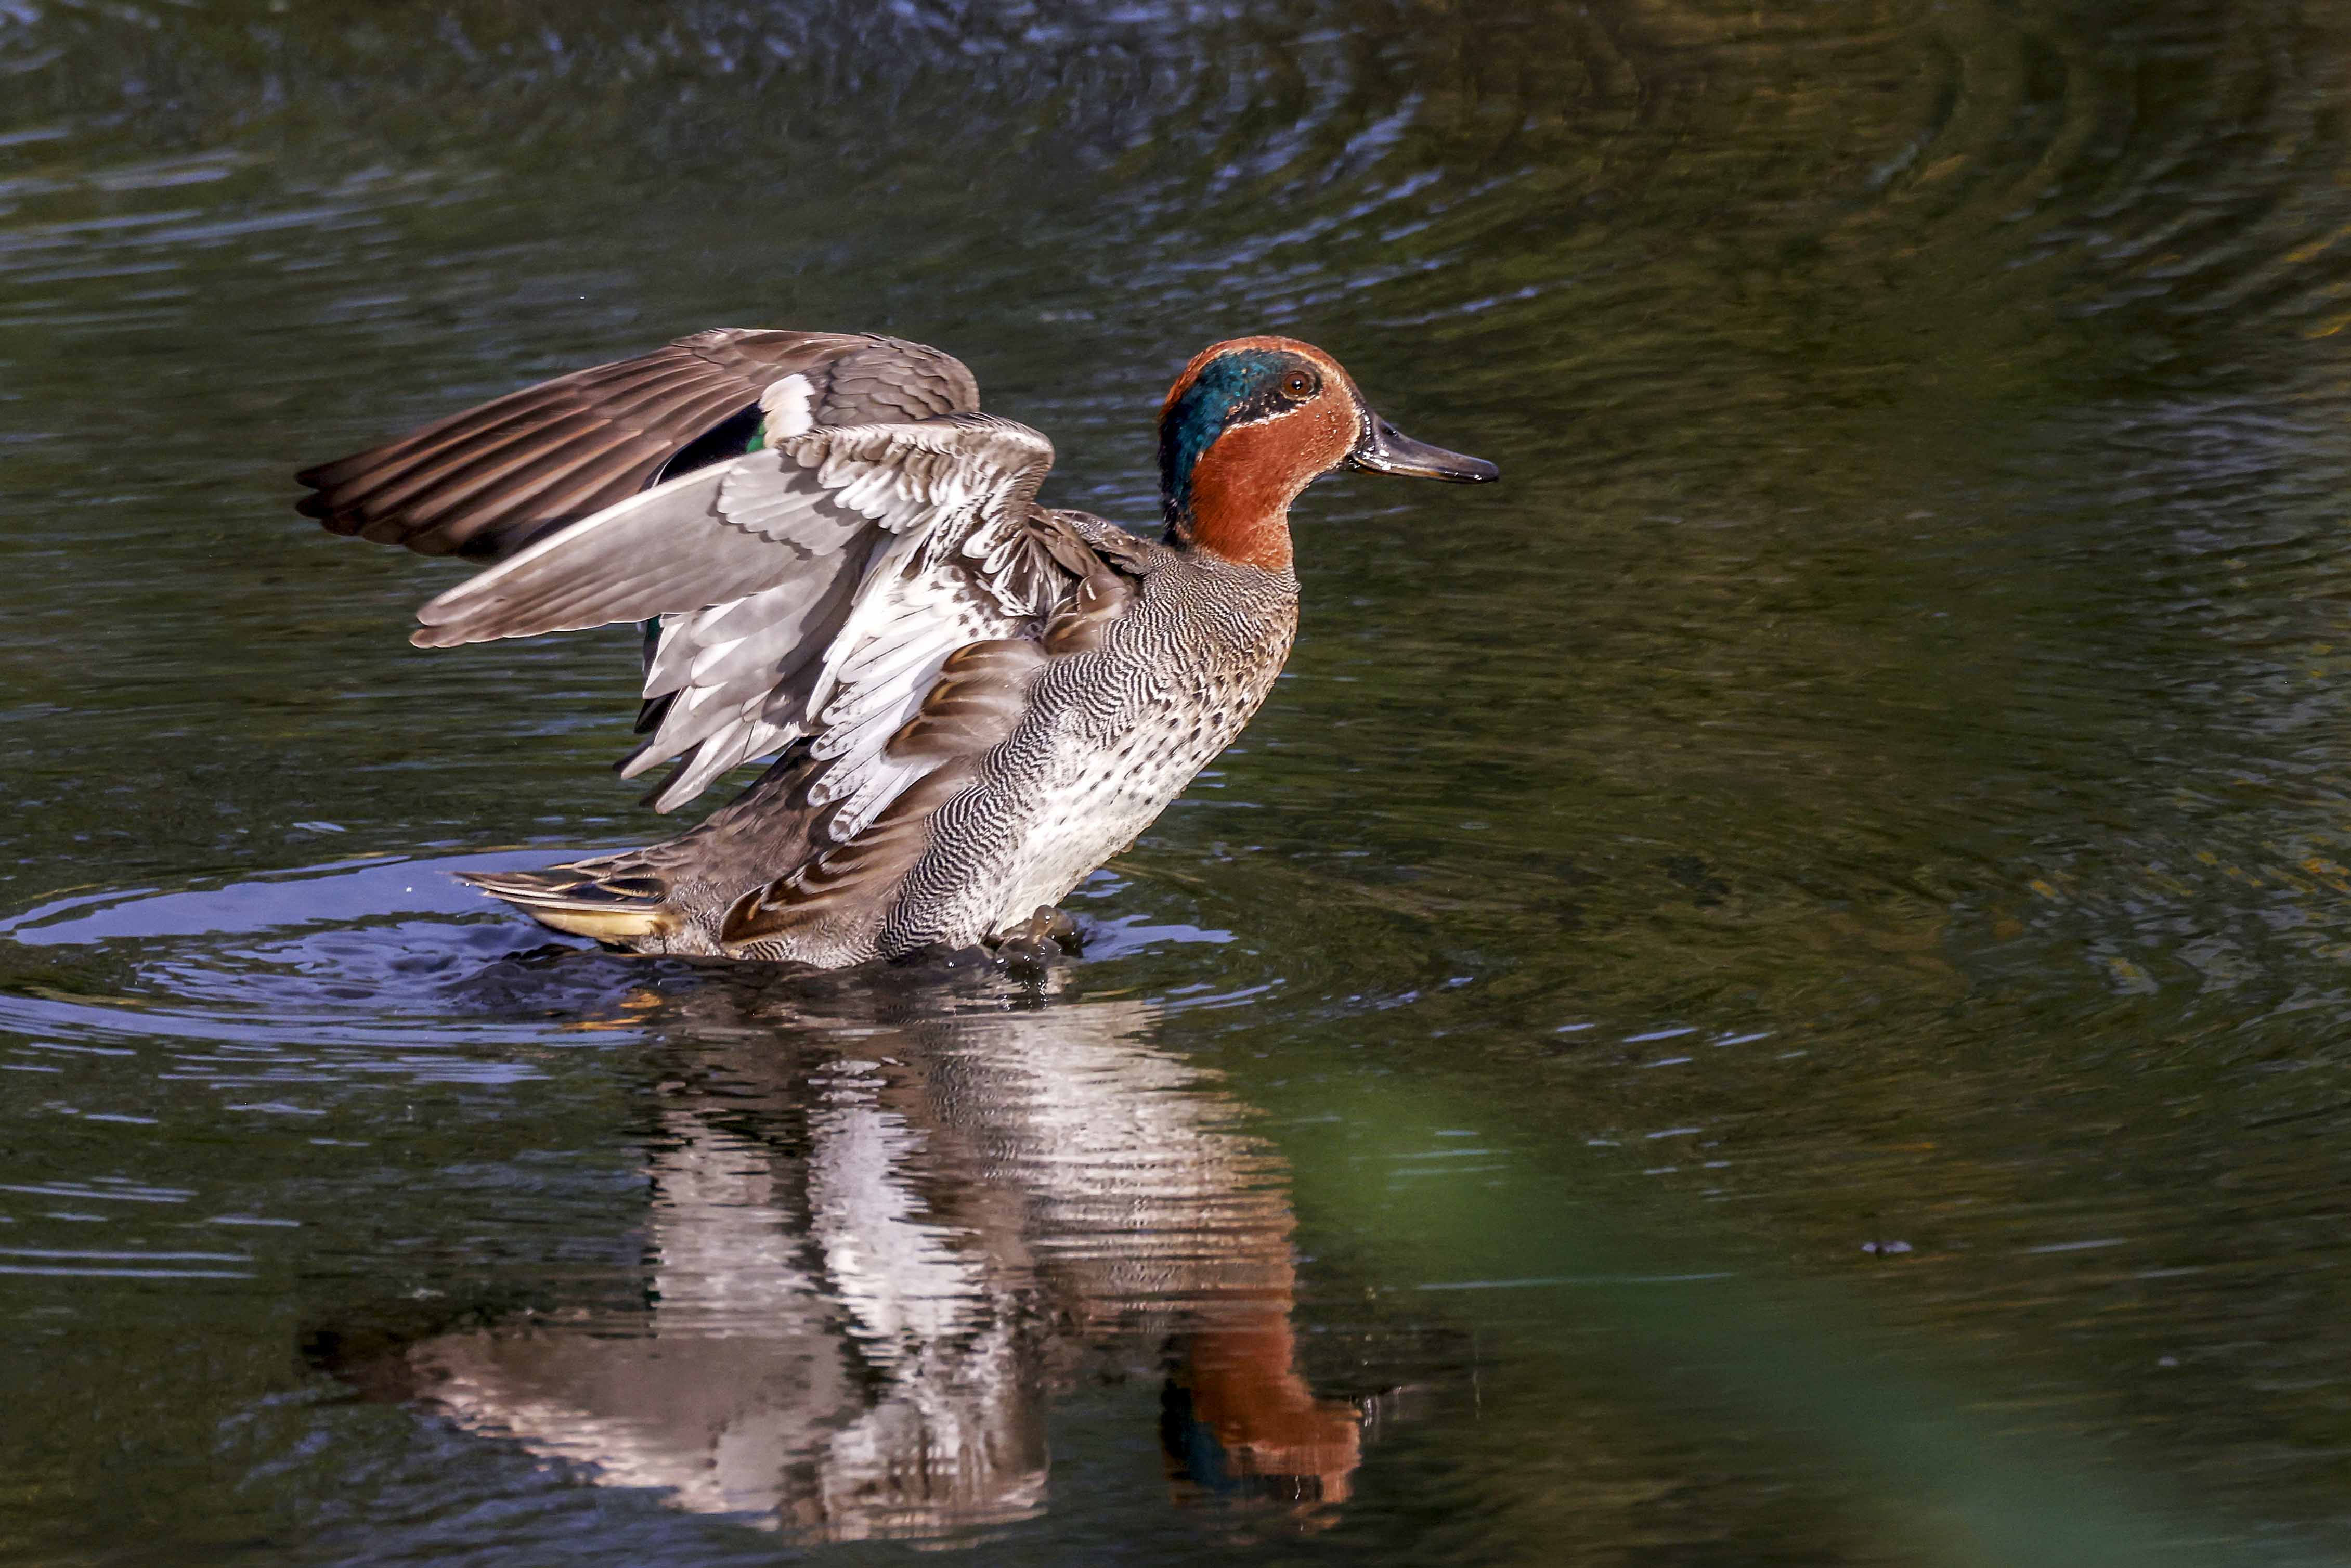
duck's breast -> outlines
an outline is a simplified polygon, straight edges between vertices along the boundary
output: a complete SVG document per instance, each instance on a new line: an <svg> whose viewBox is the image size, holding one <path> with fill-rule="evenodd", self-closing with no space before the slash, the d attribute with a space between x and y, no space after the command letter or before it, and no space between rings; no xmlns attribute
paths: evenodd
<svg viewBox="0 0 2351 1568"><path fill-rule="evenodd" d="M1013 734L987 758L979 781L939 811L931 849L909 878L884 946L899 951L930 942L968 943L992 935L1060 899L1101 864L1130 845L1211 760L1229 745L1261 704L1286 658L1296 624L1295 584L1289 575L1247 571L1227 583L1179 559L1146 576L1133 605L1091 650L1051 658L1031 689L1029 712Z"/></svg>

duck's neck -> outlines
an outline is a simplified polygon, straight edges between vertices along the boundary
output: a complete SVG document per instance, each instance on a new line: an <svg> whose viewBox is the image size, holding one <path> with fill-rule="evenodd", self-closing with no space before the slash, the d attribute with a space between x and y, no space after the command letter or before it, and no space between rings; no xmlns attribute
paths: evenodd
<svg viewBox="0 0 2351 1568"><path fill-rule="evenodd" d="M1281 574L1292 569L1294 559L1285 506L1268 513L1249 514L1229 511L1209 511L1204 516L1196 509L1170 518L1165 541L1176 548L1211 554L1225 560Z"/></svg>
<svg viewBox="0 0 2351 1568"><path fill-rule="evenodd" d="M1167 519L1166 541L1176 548L1205 551L1227 560L1280 574L1291 570L1294 558L1288 521L1289 507L1312 476L1297 474L1275 431L1270 427L1230 431L1197 458L1187 472L1173 476L1163 499Z"/></svg>

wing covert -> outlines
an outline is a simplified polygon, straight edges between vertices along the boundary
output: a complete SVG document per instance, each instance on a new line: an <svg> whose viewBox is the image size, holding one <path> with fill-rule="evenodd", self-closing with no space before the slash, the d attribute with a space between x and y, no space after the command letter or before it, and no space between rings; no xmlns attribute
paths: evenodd
<svg viewBox="0 0 2351 1568"><path fill-rule="evenodd" d="M420 610L417 645L439 647L705 611L818 572L883 533L906 536L919 546L923 565L932 569L956 554L999 559L1029 513L1053 457L1050 441L1024 425L982 414L959 413L915 424L817 427L655 486L546 538L444 592Z"/></svg>

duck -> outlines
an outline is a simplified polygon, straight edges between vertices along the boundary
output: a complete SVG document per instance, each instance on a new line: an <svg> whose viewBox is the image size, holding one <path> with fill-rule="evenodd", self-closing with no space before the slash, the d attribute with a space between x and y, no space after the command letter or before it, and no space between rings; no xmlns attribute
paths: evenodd
<svg viewBox="0 0 2351 1568"><path fill-rule="evenodd" d="M768 764L749 786L679 837L536 871L463 873L465 881L551 928L625 954L843 968L951 948L1035 961L1077 941L1060 900L1139 837L1257 713L1290 653L1301 607L1289 510L1313 479L1343 468L1472 485L1499 477L1495 465L1405 437L1377 413L1334 357L1294 338L1250 335L1212 344L1183 367L1156 416L1162 525L1156 538L1038 499L1054 449L1038 430L982 410L972 371L940 349L878 334L718 328L520 390L357 454L301 471L298 510L332 532L485 565L417 611L416 645L442 648L632 622L643 625L642 742L616 766L629 779L668 767L644 803L671 812L747 763Z"/></svg>

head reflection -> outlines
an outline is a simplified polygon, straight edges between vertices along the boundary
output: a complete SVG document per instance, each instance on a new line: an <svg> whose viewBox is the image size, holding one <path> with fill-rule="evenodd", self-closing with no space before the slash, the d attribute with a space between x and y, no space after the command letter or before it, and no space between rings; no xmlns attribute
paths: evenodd
<svg viewBox="0 0 2351 1568"><path fill-rule="evenodd" d="M383 1354L392 1367L342 1368L363 1384L421 1401L466 1427L574 1463L605 1484L662 1489L684 1508L752 1516L816 1539L927 1535L1022 1518L1044 1506L1048 1469L1045 1407L1056 1391L1150 1347L1165 1358L1159 1434L1176 1497L1264 1497L1302 1506L1343 1501L1360 1452L1360 1420L1352 1404L1316 1398L1294 1365L1292 1221L1279 1161L1241 1125L1246 1111L1205 1073L1149 1045L1152 1009L1128 1001L889 1019L835 992L826 1006L715 989L658 1003L680 1071L664 1088L651 1148L645 1307L636 1315L549 1316L435 1336Z"/></svg>

